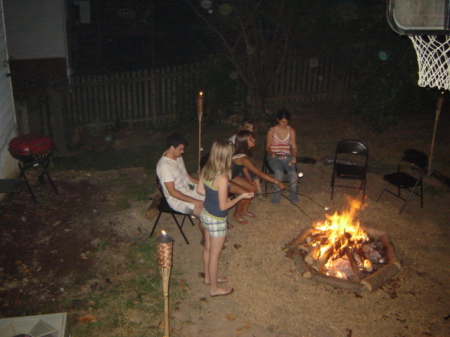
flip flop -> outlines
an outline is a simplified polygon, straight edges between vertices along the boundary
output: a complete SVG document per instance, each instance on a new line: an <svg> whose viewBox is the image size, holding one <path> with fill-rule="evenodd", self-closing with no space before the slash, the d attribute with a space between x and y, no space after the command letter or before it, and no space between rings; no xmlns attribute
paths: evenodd
<svg viewBox="0 0 450 337"><path fill-rule="evenodd" d="M229 288L230 290L225 292L212 295L210 293L210 297L224 296L232 294L234 290L233 288Z"/></svg>
<svg viewBox="0 0 450 337"><path fill-rule="evenodd" d="M236 219L232 218L232 219L240 224L248 224L248 220L242 218Z"/></svg>
<svg viewBox="0 0 450 337"><path fill-rule="evenodd" d="M256 218L256 215L252 213L248 212L250 213L245 214L245 216L247 216L251 218Z"/></svg>

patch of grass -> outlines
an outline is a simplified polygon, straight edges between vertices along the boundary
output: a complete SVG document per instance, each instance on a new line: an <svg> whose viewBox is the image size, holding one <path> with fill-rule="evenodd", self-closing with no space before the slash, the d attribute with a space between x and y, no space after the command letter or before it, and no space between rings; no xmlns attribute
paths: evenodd
<svg viewBox="0 0 450 337"><path fill-rule="evenodd" d="M96 317L96 322L82 324L76 321L71 323L71 330L74 336L80 337L103 336L127 336L131 334L135 336L149 337L161 335L161 323L164 318L164 307L162 287L162 282L157 262L156 245L154 241L144 240L124 247L124 253L127 258L126 269L121 271L117 278L116 283L106 286L100 291L92 294L88 300L92 305L91 309L78 307L79 311L88 312ZM171 310L176 310L177 300L183 297L185 284L178 281L175 274L171 275L169 291Z"/></svg>

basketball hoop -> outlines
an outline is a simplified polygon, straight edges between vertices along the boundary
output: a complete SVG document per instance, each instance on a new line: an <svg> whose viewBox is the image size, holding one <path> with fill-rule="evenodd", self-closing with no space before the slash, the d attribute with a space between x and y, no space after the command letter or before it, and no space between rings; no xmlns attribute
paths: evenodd
<svg viewBox="0 0 450 337"><path fill-rule="evenodd" d="M419 68L419 78L418 85L422 87L436 87L440 90L443 89L450 90L450 36L418 35L410 35L409 37L413 43L417 56Z"/></svg>
<svg viewBox="0 0 450 337"><path fill-rule="evenodd" d="M419 78L418 85L422 87L437 87L441 92L437 99L434 128L429 158L428 175L431 175L431 166L438 120L443 106L445 90L450 90L450 12L449 10L450 0L388 0L387 20L389 24L394 31L403 35L408 35L414 46L418 60L419 72Z"/></svg>

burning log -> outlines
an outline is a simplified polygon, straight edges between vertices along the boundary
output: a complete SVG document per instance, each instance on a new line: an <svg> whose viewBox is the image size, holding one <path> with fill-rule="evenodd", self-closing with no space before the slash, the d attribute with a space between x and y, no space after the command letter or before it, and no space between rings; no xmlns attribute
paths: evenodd
<svg viewBox="0 0 450 337"><path fill-rule="evenodd" d="M348 247L345 247L344 250L346 255L348 259L352 270L357 282L360 282L361 279L357 264L353 255L353 250Z"/></svg>
<svg viewBox="0 0 450 337"><path fill-rule="evenodd" d="M396 264L392 263L388 264L374 273L368 276L361 281L360 282L366 289L372 292L380 287L398 273L399 269Z"/></svg>
<svg viewBox="0 0 450 337"><path fill-rule="evenodd" d="M320 245L316 245L314 246L306 246L307 252L307 254L304 259L306 263L310 264L308 265L313 265L317 257L317 255L321 247Z"/></svg>
<svg viewBox="0 0 450 337"><path fill-rule="evenodd" d="M316 259L312 265L313 268L317 271L319 271L328 261L328 260L334 251L333 246L330 246L320 257Z"/></svg>
<svg viewBox="0 0 450 337"><path fill-rule="evenodd" d="M372 272L373 269L369 259L368 260L364 252L364 250L360 247L358 248L355 249L355 250L359 257L363 265L365 270L368 272Z"/></svg>

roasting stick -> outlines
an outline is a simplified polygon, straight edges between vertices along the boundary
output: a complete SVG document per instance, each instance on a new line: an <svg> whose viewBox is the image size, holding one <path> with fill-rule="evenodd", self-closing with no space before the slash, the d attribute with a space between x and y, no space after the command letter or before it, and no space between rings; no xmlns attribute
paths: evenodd
<svg viewBox="0 0 450 337"><path fill-rule="evenodd" d="M326 211L330 210L329 209L329 207L325 206L322 205L313 199L309 196L304 194L298 193L297 194L297 195L305 197ZM286 186L286 190L287 189L291 186L299 181L305 175L301 172L299 172L298 175L298 177L296 181ZM255 193L255 197L257 195L269 195L275 193L275 191L271 191L273 192L269 192ZM293 204L296 206L298 205Z"/></svg>

